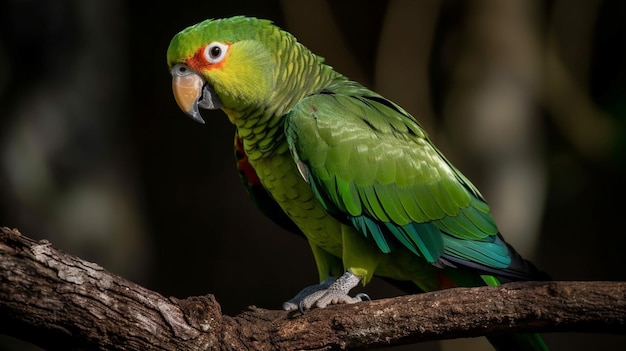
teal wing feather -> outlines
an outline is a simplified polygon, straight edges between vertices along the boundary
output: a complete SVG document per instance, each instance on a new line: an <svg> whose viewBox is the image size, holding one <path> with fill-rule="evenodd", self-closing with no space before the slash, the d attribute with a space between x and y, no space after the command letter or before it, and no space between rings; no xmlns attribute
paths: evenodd
<svg viewBox="0 0 626 351"><path fill-rule="evenodd" d="M500 237L487 205L478 191L433 145L424 131L408 113L391 102L353 82L346 81L337 86L302 100L287 116L285 128L288 141L293 156L318 199L328 211L373 240L381 251L388 253L400 244L433 264L448 258L457 263L466 263L498 269L507 268L511 262L508 247Z"/></svg>

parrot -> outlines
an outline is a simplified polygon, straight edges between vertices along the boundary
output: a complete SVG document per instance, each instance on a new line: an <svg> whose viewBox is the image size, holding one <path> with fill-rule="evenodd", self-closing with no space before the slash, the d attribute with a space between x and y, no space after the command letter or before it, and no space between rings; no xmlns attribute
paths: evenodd
<svg viewBox="0 0 626 351"><path fill-rule="evenodd" d="M283 228L304 237L312 252L320 281L303 289L283 304L283 309L304 311L336 304L360 302L370 298L362 293L350 297L350 291L361 283L364 287L375 276L410 287L411 292L425 292L456 287L495 286L507 281L548 280L547 274L522 257L503 238L481 193L436 147L418 121L403 108L377 93L337 72L292 35L269 20L243 16L209 19L183 29L171 39L167 52L167 65L171 74L174 99L181 110L194 121L206 123L199 111L221 109L235 128L234 146L237 169L249 195L262 212ZM498 350L548 350L541 337L533 332L490 337L491 344Z"/></svg>

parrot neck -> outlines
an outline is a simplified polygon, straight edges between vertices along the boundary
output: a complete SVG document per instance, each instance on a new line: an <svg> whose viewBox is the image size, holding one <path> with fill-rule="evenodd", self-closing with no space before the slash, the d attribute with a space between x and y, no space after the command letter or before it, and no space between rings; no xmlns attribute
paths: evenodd
<svg viewBox="0 0 626 351"><path fill-rule="evenodd" d="M245 151L251 161L289 152L284 133L284 118L294 106L304 98L320 92L338 80L347 80L341 75L333 71L331 67L324 64L322 59L309 52L306 48L297 44L292 50L305 50L300 54L301 59L293 60L294 55L290 54L291 60L287 57L278 59L279 67L276 71L274 79L274 87L265 105L257 108L239 111L225 110L230 120L237 128L238 134L242 138Z"/></svg>
<svg viewBox="0 0 626 351"><path fill-rule="evenodd" d="M227 112L230 120L234 123L237 128L237 135L241 138L243 145L243 150L252 164L257 160L270 157L288 152L288 146L286 142L286 138L283 131L284 129L283 123L285 116L280 116L269 114L263 110L251 112L244 118L238 117L233 118L231 113Z"/></svg>

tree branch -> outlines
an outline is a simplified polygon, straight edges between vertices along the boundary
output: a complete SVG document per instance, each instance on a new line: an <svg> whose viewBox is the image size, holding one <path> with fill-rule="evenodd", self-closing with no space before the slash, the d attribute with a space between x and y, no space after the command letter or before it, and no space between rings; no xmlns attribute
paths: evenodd
<svg viewBox="0 0 626 351"><path fill-rule="evenodd" d="M626 333L626 282L541 282L512 283L497 287L461 288L314 310L306 313L275 311L251 307L234 317L221 314L220 307L212 295L192 297L185 299L167 298L108 272L101 267L55 249L46 241L34 241L9 228L0 228L0 332L33 342L49 350L228 350L251 349L265 350L294 349L321 350L386 346L433 340L496 334L515 331L562 332L574 331L612 333Z"/></svg>

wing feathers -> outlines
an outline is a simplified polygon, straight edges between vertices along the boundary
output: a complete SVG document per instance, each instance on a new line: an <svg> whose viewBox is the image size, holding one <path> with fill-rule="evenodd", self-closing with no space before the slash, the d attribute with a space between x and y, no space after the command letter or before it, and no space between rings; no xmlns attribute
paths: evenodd
<svg viewBox="0 0 626 351"><path fill-rule="evenodd" d="M368 97L326 93L305 98L287 115L285 127L289 145L295 160L303 162L308 166L311 187L323 206L338 218L342 216L364 235L371 238L382 252L389 253L399 244L433 264L444 258L457 263L466 262L496 268L506 267L511 262L505 243L497 237L498 231L481 196L472 184L450 164L431 143L414 119L397 106L380 97ZM348 88L367 90L357 85L352 85Z"/></svg>
<svg viewBox="0 0 626 351"><path fill-rule="evenodd" d="M459 239L447 236L444 237L445 247L445 253L454 257L460 258L471 262L475 262L485 266L502 269L508 267L511 262L507 248L503 241L496 235L494 240L484 241L478 241Z"/></svg>
<svg viewBox="0 0 626 351"><path fill-rule="evenodd" d="M392 190L392 187L382 185L378 182L374 182L374 189L376 193L379 200L383 206L387 214L392 222L398 224L402 225L410 223L411 219L408 214L406 210L403 206L401 201L396 192Z"/></svg>
<svg viewBox="0 0 626 351"><path fill-rule="evenodd" d="M360 199L358 191L354 182L345 181L340 179L341 178L336 178L338 196L343 204L347 211L350 216L359 216L362 212L361 197Z"/></svg>
<svg viewBox="0 0 626 351"><path fill-rule="evenodd" d="M367 236L371 236L379 248L382 252L387 253L391 252L391 248L381 228L378 223L369 218L365 216L358 216L350 218L355 227L360 230L360 232Z"/></svg>
<svg viewBox="0 0 626 351"><path fill-rule="evenodd" d="M390 220L385 210L382 205L379 201L373 186L361 186L363 187L358 187L359 191L360 197L366 204L370 205L365 207L370 211L369 215L383 222L389 222Z"/></svg>

